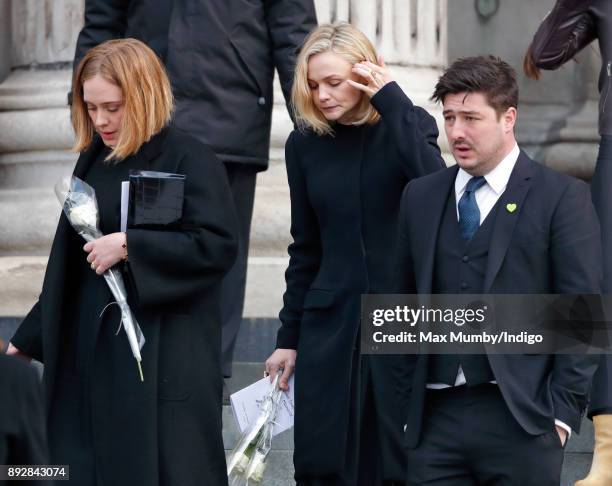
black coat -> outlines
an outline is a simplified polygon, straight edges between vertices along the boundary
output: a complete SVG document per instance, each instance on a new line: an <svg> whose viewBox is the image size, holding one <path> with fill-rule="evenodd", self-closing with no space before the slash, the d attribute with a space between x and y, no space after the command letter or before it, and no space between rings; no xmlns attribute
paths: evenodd
<svg viewBox="0 0 612 486"><path fill-rule="evenodd" d="M541 24L533 39L532 52L533 62L542 69L557 69L571 59L594 40L598 39L602 60L598 86L600 94L599 111L599 130L601 134L612 135L612 98L609 94L612 84L612 3L607 0L558 0L552 10Z"/></svg>
<svg viewBox="0 0 612 486"><path fill-rule="evenodd" d="M558 0L552 10L540 26L533 39L532 55L534 63L539 67L545 69L556 69L573 58L580 51L594 40L598 40L602 61L598 86L600 95L599 106L599 131L601 135L612 136L612 97L610 93L612 86L612 2L605 0ZM611 180L607 160L603 160L602 165L598 163L592 182L593 199L599 216L602 230L602 239L604 248L609 246L612 230L611 201L609 188ZM612 355L602 356L600 368L595 376L589 415L595 415L612 412ZM612 290L612 261L607 252L604 256L604 280L603 291L609 294Z"/></svg>
<svg viewBox="0 0 612 486"><path fill-rule="evenodd" d="M49 464L46 436L42 390L37 373L32 367L17 358L0 355L0 411L0 464L7 465L44 465ZM26 481L25 484L41 485L49 483L38 481Z"/></svg>
<svg viewBox="0 0 612 486"><path fill-rule="evenodd" d="M212 147L216 155L224 162L237 162L251 165L263 171L268 163L273 91L274 67L278 72L285 99L289 100L296 54L305 37L316 25L316 16L312 0L86 0L85 5L85 22L76 44L75 67L89 49L109 39L131 37L141 40L151 47L165 64L172 83L176 104L174 124Z"/></svg>
<svg viewBox="0 0 612 486"><path fill-rule="evenodd" d="M145 382L141 383L132 358L125 351L125 365L120 369L112 369L106 356L96 352L91 377L92 427L97 466L106 485L163 484L197 485L204 484L225 485L226 473L221 428L221 395L219 290L222 277L233 263L237 248L235 214L223 165L203 144L174 128L167 128L142 146L138 153L128 159L142 169L186 174L182 227L173 231L127 229L129 260L125 273L131 305L146 338L142 353ZM45 366L44 379L48 411L52 410L60 365L59 352L66 330L61 316L70 315L71 297L66 290L71 277L66 271L71 260L84 258L83 243L62 213L54 240L40 298L18 329L11 341L23 352L43 362ZM90 147L78 160L74 174L82 178L104 145L97 136ZM116 345L125 345L126 339L122 330Z"/></svg>
<svg viewBox="0 0 612 486"><path fill-rule="evenodd" d="M587 184L539 165L521 153L514 168L506 189L500 198L499 207L504 209L507 203L515 203L518 210L512 213L502 210L497 212L490 241L483 293L500 294L599 294L601 286L601 247L599 227ZM528 434L537 435L553 430L555 417L578 432L587 405L590 386L598 361L598 356L548 355L498 355L488 355L489 362L505 401L513 416ZM406 188L401 204L397 266L396 293L431 294L436 243L449 192L453 190L458 167L454 166L442 172L414 181ZM428 360L426 354L405 356L406 369L410 370L407 390L411 388L407 430L407 444L414 447L419 440L423 414Z"/></svg>
<svg viewBox="0 0 612 486"><path fill-rule="evenodd" d="M323 136L295 131L289 137L286 147L286 162L290 187L293 243L289 247L290 262L286 274L287 287L280 316L281 324L276 347L297 349L296 378L295 457L296 476L332 474L342 470L347 448L356 446L347 442L350 401L359 400L350 394L350 380L356 376L352 367L352 356L357 345L360 320L360 297L362 293L387 291L391 288L393 271L392 248L395 241L400 197L405 184L412 179L441 169L444 165L436 142L438 134L435 120L422 109L413 105L396 83L389 83L372 98L372 104L383 117L376 125L350 126L335 125L335 136ZM392 414L398 411L394 397L385 390L378 390L379 381L373 378L378 411L385 410Z"/></svg>

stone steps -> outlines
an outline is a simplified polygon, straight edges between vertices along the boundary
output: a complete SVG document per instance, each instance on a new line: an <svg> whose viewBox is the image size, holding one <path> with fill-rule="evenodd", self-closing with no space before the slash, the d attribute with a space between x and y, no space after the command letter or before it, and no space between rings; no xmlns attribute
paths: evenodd
<svg viewBox="0 0 612 486"><path fill-rule="evenodd" d="M593 429L592 422L585 418L583 422L580 435L573 433L566 448L564 465L561 486L573 486L574 482L586 476L590 467L593 447ZM266 473L268 478L264 484L272 486L278 486L293 485L293 466L292 462L293 444L293 430L289 430L275 438L268 468ZM230 394L260 379L262 375L263 361L252 363L235 363L234 368L234 375L227 383ZM239 433L229 406L224 406L223 415L223 433L225 446L227 450L231 449L239 437ZM255 325L251 324L251 331Z"/></svg>
<svg viewBox="0 0 612 486"><path fill-rule="evenodd" d="M263 372L263 364L274 344L278 321L271 318L259 318L257 319L245 319L238 338L233 376L227 383L230 393L237 391L260 379ZM591 421L584 419L580 435L573 434L567 446L566 451L561 486L573 486L575 481L586 476L590 466L593 447L593 427ZM292 457L293 451L293 429L276 436L270 457L264 484L268 486L294 486ZM230 407L223 406L223 434L225 447L228 452L233 448L239 435ZM22 318L0 317L0 339L8 339Z"/></svg>

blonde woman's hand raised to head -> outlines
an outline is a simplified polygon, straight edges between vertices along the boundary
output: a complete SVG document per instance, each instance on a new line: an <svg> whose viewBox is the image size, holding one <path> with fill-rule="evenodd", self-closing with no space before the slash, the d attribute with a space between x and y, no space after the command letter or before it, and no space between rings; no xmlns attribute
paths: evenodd
<svg viewBox="0 0 612 486"><path fill-rule="evenodd" d="M385 64L383 57L379 55L378 58L378 65L368 61L359 62L353 65L352 72L356 74L362 78L365 84L348 79L348 83L355 88L364 92L371 98L385 85L394 80Z"/></svg>

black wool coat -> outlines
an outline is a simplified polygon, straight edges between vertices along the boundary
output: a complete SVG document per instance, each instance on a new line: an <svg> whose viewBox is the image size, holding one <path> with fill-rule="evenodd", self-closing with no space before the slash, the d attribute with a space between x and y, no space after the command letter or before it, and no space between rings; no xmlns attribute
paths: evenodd
<svg viewBox="0 0 612 486"><path fill-rule="evenodd" d="M129 261L124 273L131 306L146 338L142 353L145 381L141 384L134 360L128 351L121 369L113 369L104 353L95 353L90 380L91 420L96 463L104 484L132 486L226 484L227 478L221 430L221 395L219 290L222 277L233 263L237 250L236 219L224 167L209 149L190 136L170 126L142 146L138 153L128 159L142 169L182 174L186 176L182 224L180 228L172 230L127 229ZM70 315L71 297L68 292L70 260L85 258L82 241L62 213L53 243L40 298L10 340L22 351L45 364L44 380L48 412L52 409L60 365L59 352L66 327L61 316ZM74 174L82 178L104 146L97 136L90 147L79 157ZM116 345L128 345L122 330ZM119 188L109 188L119 195Z"/></svg>
<svg viewBox="0 0 612 486"><path fill-rule="evenodd" d="M46 431L44 423L44 411L42 390L37 373L32 367L18 358L0 355L0 411L0 464L7 465L44 465L49 463L48 456ZM20 484L33 485L46 485L51 483L44 481L21 481Z"/></svg>
<svg viewBox="0 0 612 486"><path fill-rule="evenodd" d="M360 398L350 395L350 380L358 376L352 368L354 350L358 345L361 294L386 292L391 289L393 272L393 249L396 239L399 205L403 188L409 180L439 170L444 166L437 143L438 130L434 119L422 109L413 105L396 83L392 82L382 88L370 101L383 118L373 125L351 126L336 125L334 137L294 131L286 143L286 163L290 188L293 243L289 246L290 263L285 275L287 285L280 317L282 325L278 333L277 348L297 349L296 376L295 457L296 477L337 473L343 469L347 448L358 446L347 442L350 402ZM377 410L383 414L399 413L396 400L375 376L373 380ZM399 418L393 426L401 430L402 425Z"/></svg>
<svg viewBox="0 0 612 486"><path fill-rule="evenodd" d="M285 99L289 100L296 54L307 34L317 25L314 0L88 0L85 4L85 23L76 43L75 66L89 49L109 39L131 37L141 40L156 52L165 65L171 80L176 101L174 124L210 146L222 162L239 162L263 171L268 164L273 94L273 76L276 67Z"/></svg>

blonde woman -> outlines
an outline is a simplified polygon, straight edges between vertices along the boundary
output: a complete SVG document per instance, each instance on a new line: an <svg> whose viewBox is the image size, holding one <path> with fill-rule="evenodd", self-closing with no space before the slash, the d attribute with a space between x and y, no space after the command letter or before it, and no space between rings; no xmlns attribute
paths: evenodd
<svg viewBox="0 0 612 486"><path fill-rule="evenodd" d="M438 132L434 119L422 109L413 105L392 78L382 59L378 59L372 44L359 30L349 24L322 25L311 33L303 46L296 65L292 97L299 128L290 135L286 145L286 161L290 188L293 242L289 248L290 262L286 274L287 283L276 350L266 362L266 371L273 376L282 367L281 385L286 388L295 366L296 383L295 452L295 475L298 485L371 486L405 481L401 435L405 419L395 387L380 360L361 357L359 350L360 299L362 293L378 293L391 290L394 265L392 259L401 194L408 180L439 170L444 166L436 143Z"/></svg>
<svg viewBox="0 0 612 486"><path fill-rule="evenodd" d="M44 362L51 464L70 464L70 482L75 485L152 486L176 485L227 484L221 429L221 396L219 290L222 276L231 266L236 255L235 216L224 168L207 147L169 125L173 103L169 81L156 55L140 41L130 39L108 41L88 51L76 70L73 85L72 123L76 134L76 150L81 152L74 173L96 189L103 237L86 244L61 215L40 298L13 336L10 351ZM120 232L121 182L127 180L131 171L142 169L186 175L181 223L171 229L130 229ZM101 275L106 269L119 265L123 269L131 306L147 340L142 352L145 379L141 382L124 333L116 334L121 319L116 305L104 309L113 299Z"/></svg>

